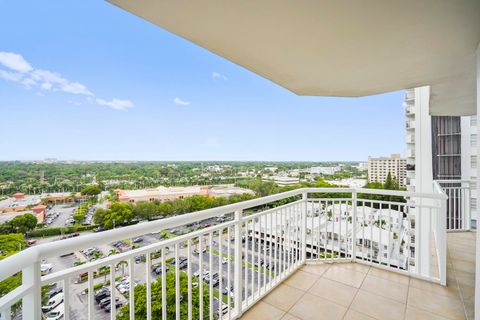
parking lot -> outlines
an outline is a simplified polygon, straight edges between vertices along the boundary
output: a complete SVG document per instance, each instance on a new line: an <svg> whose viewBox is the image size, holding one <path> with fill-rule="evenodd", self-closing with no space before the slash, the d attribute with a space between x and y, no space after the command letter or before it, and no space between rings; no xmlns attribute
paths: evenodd
<svg viewBox="0 0 480 320"><path fill-rule="evenodd" d="M198 244L191 244L191 264L192 276L199 273L201 259L203 272L209 271L219 276L221 271L222 277L213 281L215 291L223 292L227 296L233 291L234 267L233 259L234 255L233 241L224 234L222 238L222 256L219 256L220 252L218 235L214 236L211 257L208 236L203 236L202 247L209 250L200 254L198 250ZM83 252L75 252L69 256L52 258L44 262L54 265L52 272L72 267L80 261L86 262L95 259L99 259L115 252L131 250L133 244L140 247L160 242L161 233L145 234L137 239L126 239L121 243L104 244ZM249 295L260 286L269 279L268 272L257 272L257 265L268 262L269 252L263 253L263 243L257 243L252 247L251 238L247 250L244 242L242 247L244 259L243 270L243 285L245 285L245 274L248 278L247 293ZM85 319L86 315L88 296L84 293L87 286L87 281L79 281L79 276L70 279L70 319ZM145 257L140 255L135 260L134 275L130 275L126 264L116 269L115 276L128 280L131 284L145 284L147 276L145 261ZM209 221L204 221L199 225L168 230L169 234L187 232L193 228L202 228L206 225L219 223L213 219ZM95 311L96 319L109 319L111 315L95 302ZM128 297L115 288L115 297L119 297L119 304L123 305L128 302ZM178 257L187 257L188 253L186 245L178 244ZM94 278L94 285L104 283L110 279L109 274ZM186 271L186 262L176 266L173 262L166 265L167 269L174 270L177 266L182 271ZM165 257L166 262L175 257L174 247L170 247ZM161 275L148 267L150 279L154 281ZM151 265L158 265L161 261L161 257L154 257ZM208 288L209 275L204 280L204 288ZM230 260L225 258L230 247ZM128 293L128 287L122 289L123 293ZM274 255L272 251L272 261L277 261ZM228 291L228 277L231 281ZM218 307L219 302L215 300L214 304ZM227 276L230 268L230 277ZM259 258L258 252L262 252ZM245 290L241 294L245 296ZM210 258L213 263L210 265Z"/></svg>

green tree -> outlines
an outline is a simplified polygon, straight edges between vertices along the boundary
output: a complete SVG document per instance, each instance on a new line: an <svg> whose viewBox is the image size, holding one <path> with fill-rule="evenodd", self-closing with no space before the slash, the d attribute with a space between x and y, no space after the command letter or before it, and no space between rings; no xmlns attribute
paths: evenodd
<svg viewBox="0 0 480 320"><path fill-rule="evenodd" d="M6 222L0 226L0 231L2 234L17 233L25 234L29 231L33 230L37 224L37 219L35 215L29 214L23 214L25 215L16 216L11 220Z"/></svg>
<svg viewBox="0 0 480 320"><path fill-rule="evenodd" d="M95 185L90 185L85 187L81 190L81 194L84 196L96 196L101 193L102 190L99 185L93 184Z"/></svg>
<svg viewBox="0 0 480 320"><path fill-rule="evenodd" d="M175 273L170 272L166 274L166 303L167 301L166 311L167 319L176 319ZM158 320L162 319L162 290L162 284L161 277L151 283L151 308L152 320ZM146 319L146 289L145 285L137 285L134 290L135 300L135 319ZM180 289L180 319L184 319L188 318L188 277L184 272L180 272L179 277L180 281L179 285ZM198 286L192 289L192 319L199 319L200 315L199 304L199 295L200 291ZM204 286L203 299L203 319L209 319L209 294L207 286ZM129 320L129 310L130 306L128 304L121 308L121 313L117 316L117 320Z"/></svg>
<svg viewBox="0 0 480 320"><path fill-rule="evenodd" d="M144 203L139 203L133 207L133 212L134 216L139 218L143 220L149 220L159 215L160 210L158 205L152 202L142 202Z"/></svg>
<svg viewBox="0 0 480 320"><path fill-rule="evenodd" d="M115 202L111 204L110 209L97 209L94 214L94 220L95 224L101 225L106 229L111 229L117 226L125 225L131 223L134 216L132 208L129 204Z"/></svg>

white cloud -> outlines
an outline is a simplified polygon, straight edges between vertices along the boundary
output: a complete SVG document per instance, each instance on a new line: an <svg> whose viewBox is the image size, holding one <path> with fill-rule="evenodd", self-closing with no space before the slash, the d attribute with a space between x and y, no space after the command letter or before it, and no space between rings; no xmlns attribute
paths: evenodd
<svg viewBox="0 0 480 320"><path fill-rule="evenodd" d="M181 99L177 97L175 98L173 99L175 100L173 100L175 104L180 105L186 106L191 104L191 102L190 101L186 101Z"/></svg>
<svg viewBox="0 0 480 320"><path fill-rule="evenodd" d="M94 99L95 95L83 84L75 81L71 81L64 77L59 73L48 70L38 69L33 68L20 54L9 52L0 52L0 65L5 67L10 70L4 70L0 69L0 79L21 84L27 89L36 88L41 89L35 94L42 95L41 91L62 92L69 94L80 95L85 97L88 103L93 103L94 101L98 104L108 106L114 109L121 110L126 110L131 108L135 105L131 101L118 99L107 100L98 98Z"/></svg>
<svg viewBox="0 0 480 320"><path fill-rule="evenodd" d="M8 81L16 82L20 82L22 79L22 74L21 74L17 72L12 72L0 69L0 78L1 78Z"/></svg>
<svg viewBox="0 0 480 320"><path fill-rule="evenodd" d="M119 110L127 110L135 106L134 105L131 101L127 100L124 100L116 99L109 100L109 101L101 99L96 99L97 104L106 106Z"/></svg>
<svg viewBox="0 0 480 320"><path fill-rule="evenodd" d="M0 64L14 71L20 72L24 73L33 70L32 66L19 54L8 52L0 52Z"/></svg>
<svg viewBox="0 0 480 320"><path fill-rule="evenodd" d="M229 79L224 75L220 73L216 72L212 72L212 76L214 80L223 80L225 81Z"/></svg>

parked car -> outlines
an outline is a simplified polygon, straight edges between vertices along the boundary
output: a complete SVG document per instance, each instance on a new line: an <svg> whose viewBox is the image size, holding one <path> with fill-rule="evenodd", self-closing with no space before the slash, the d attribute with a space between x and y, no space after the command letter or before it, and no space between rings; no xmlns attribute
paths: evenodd
<svg viewBox="0 0 480 320"><path fill-rule="evenodd" d="M104 307L105 312L111 312L111 305L110 303ZM124 304L120 301L117 301L115 305L117 309L121 307Z"/></svg>
<svg viewBox="0 0 480 320"><path fill-rule="evenodd" d="M50 299L60 293L64 291L63 290L62 288L54 288L54 289L50 291L47 293L46 293L45 297L48 299Z"/></svg>
<svg viewBox="0 0 480 320"><path fill-rule="evenodd" d="M103 299L99 302L99 306L102 308L103 308L108 305L110 305L111 299L111 297L107 297ZM116 296L115 301L119 301L119 298L117 297Z"/></svg>
<svg viewBox="0 0 480 320"><path fill-rule="evenodd" d="M47 313L46 318L46 320L58 320L63 318L64 314L64 305L65 304L61 303L54 309Z"/></svg>
<svg viewBox="0 0 480 320"><path fill-rule="evenodd" d="M184 262L182 261L186 261L188 260L187 257L181 256L178 259L179 263ZM172 265L176 265L176 259L174 259L169 263Z"/></svg>
<svg viewBox="0 0 480 320"><path fill-rule="evenodd" d="M56 308L59 304L63 302L64 298L64 297L63 293L60 293L49 299L46 305L41 307L43 312L48 312Z"/></svg>
<svg viewBox="0 0 480 320"><path fill-rule="evenodd" d="M110 292L108 288L103 288L103 289L98 290L94 297L97 302L99 302L105 298L110 296Z"/></svg>
<svg viewBox="0 0 480 320"><path fill-rule="evenodd" d="M42 274L43 275L49 273L52 269L53 268L52 264L41 264L40 270Z"/></svg>
<svg viewBox="0 0 480 320"><path fill-rule="evenodd" d="M135 238L131 241L134 243L139 243L143 241L143 238L142 237L139 237Z"/></svg>

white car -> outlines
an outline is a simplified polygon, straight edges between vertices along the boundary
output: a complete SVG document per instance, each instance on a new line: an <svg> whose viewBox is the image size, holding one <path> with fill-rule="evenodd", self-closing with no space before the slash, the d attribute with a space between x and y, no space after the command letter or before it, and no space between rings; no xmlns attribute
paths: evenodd
<svg viewBox="0 0 480 320"><path fill-rule="evenodd" d="M47 313L46 318L46 320L58 320L64 317L64 304L62 303L59 305L53 310Z"/></svg>
<svg viewBox="0 0 480 320"><path fill-rule="evenodd" d="M223 257L222 260L222 264L224 264L228 263L229 259L228 261L228 258Z"/></svg>
<svg viewBox="0 0 480 320"><path fill-rule="evenodd" d="M46 274L50 272L52 269L53 268L52 264L41 264L40 270L42 274Z"/></svg>
<svg viewBox="0 0 480 320"><path fill-rule="evenodd" d="M54 296L50 299L49 300L45 306L42 306L42 311L44 312L48 312L54 309L64 301L64 296L63 292Z"/></svg>

